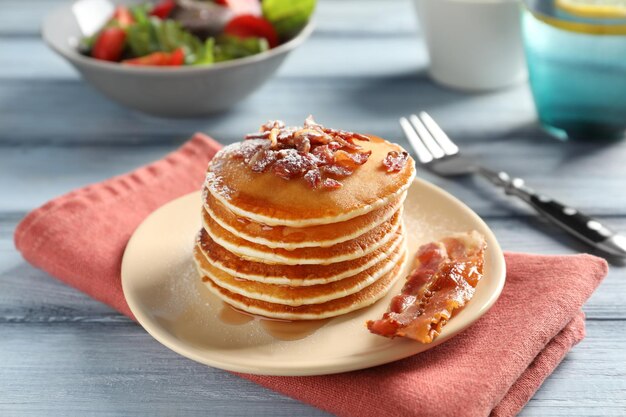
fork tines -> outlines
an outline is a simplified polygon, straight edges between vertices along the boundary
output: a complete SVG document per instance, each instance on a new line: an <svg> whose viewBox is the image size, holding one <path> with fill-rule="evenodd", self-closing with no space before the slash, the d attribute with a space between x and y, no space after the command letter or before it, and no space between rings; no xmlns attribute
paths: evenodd
<svg viewBox="0 0 626 417"><path fill-rule="evenodd" d="M418 116L414 114L410 115L408 119L404 117L400 118L400 123L407 138L421 163L426 164L436 159L454 155L458 153L459 149L443 131L430 115L422 111Z"/></svg>

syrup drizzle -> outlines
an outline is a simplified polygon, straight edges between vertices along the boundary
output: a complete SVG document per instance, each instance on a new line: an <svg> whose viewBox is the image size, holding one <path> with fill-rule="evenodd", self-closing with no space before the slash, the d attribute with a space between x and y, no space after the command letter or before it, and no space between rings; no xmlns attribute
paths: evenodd
<svg viewBox="0 0 626 417"><path fill-rule="evenodd" d="M233 325L242 325L254 320L254 317L244 314L238 310L224 303L219 315L219 318L223 323Z"/></svg>
<svg viewBox="0 0 626 417"><path fill-rule="evenodd" d="M242 311L223 302L222 308L218 317L223 323L231 325L244 325L254 320L259 322L259 325L264 329L266 333L278 340L291 341L303 339L311 335L328 323L331 319L293 321L269 318Z"/></svg>

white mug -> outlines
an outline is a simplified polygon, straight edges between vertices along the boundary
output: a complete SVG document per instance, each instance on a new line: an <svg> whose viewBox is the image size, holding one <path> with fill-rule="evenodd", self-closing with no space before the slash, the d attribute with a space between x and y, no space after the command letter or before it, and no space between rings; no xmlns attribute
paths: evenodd
<svg viewBox="0 0 626 417"><path fill-rule="evenodd" d="M521 4L515 0L415 0L418 16L428 49L430 58L430 75L436 81L446 86L469 91L483 91L503 88L528 79L523 49L520 24Z"/></svg>

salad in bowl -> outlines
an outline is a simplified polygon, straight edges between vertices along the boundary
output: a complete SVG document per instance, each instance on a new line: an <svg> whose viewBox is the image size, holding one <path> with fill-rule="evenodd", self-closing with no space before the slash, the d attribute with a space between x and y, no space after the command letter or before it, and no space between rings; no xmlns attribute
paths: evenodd
<svg viewBox="0 0 626 417"><path fill-rule="evenodd" d="M261 53L288 41L306 25L315 5L315 0L193 0L160 0L154 4L150 2L132 5L121 4L116 6L112 15L102 29L91 36L82 37L79 50L82 54L95 59L120 63L126 65L151 66L204 66L245 57Z"/></svg>
<svg viewBox="0 0 626 417"><path fill-rule="evenodd" d="M73 66L88 84L115 102L142 112L165 117L197 117L229 109L259 88L272 76L290 53L303 44L313 31L312 15L316 0L215 0L211 1L187 0L161 0L150 2L143 0L77 0L72 3L62 4L45 17L42 27L42 37L52 49Z"/></svg>

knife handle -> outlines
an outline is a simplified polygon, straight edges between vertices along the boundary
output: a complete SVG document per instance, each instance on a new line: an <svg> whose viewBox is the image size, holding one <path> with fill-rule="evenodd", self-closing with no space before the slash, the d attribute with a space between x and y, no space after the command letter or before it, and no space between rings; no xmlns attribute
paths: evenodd
<svg viewBox="0 0 626 417"><path fill-rule="evenodd" d="M477 172L494 184L504 189L506 195L513 195L525 201L544 217L570 234L592 246L614 256L626 257L626 237L611 230L598 220L586 215L575 209L539 193L524 184L524 180L513 177L503 171L495 172L482 168L478 168Z"/></svg>

